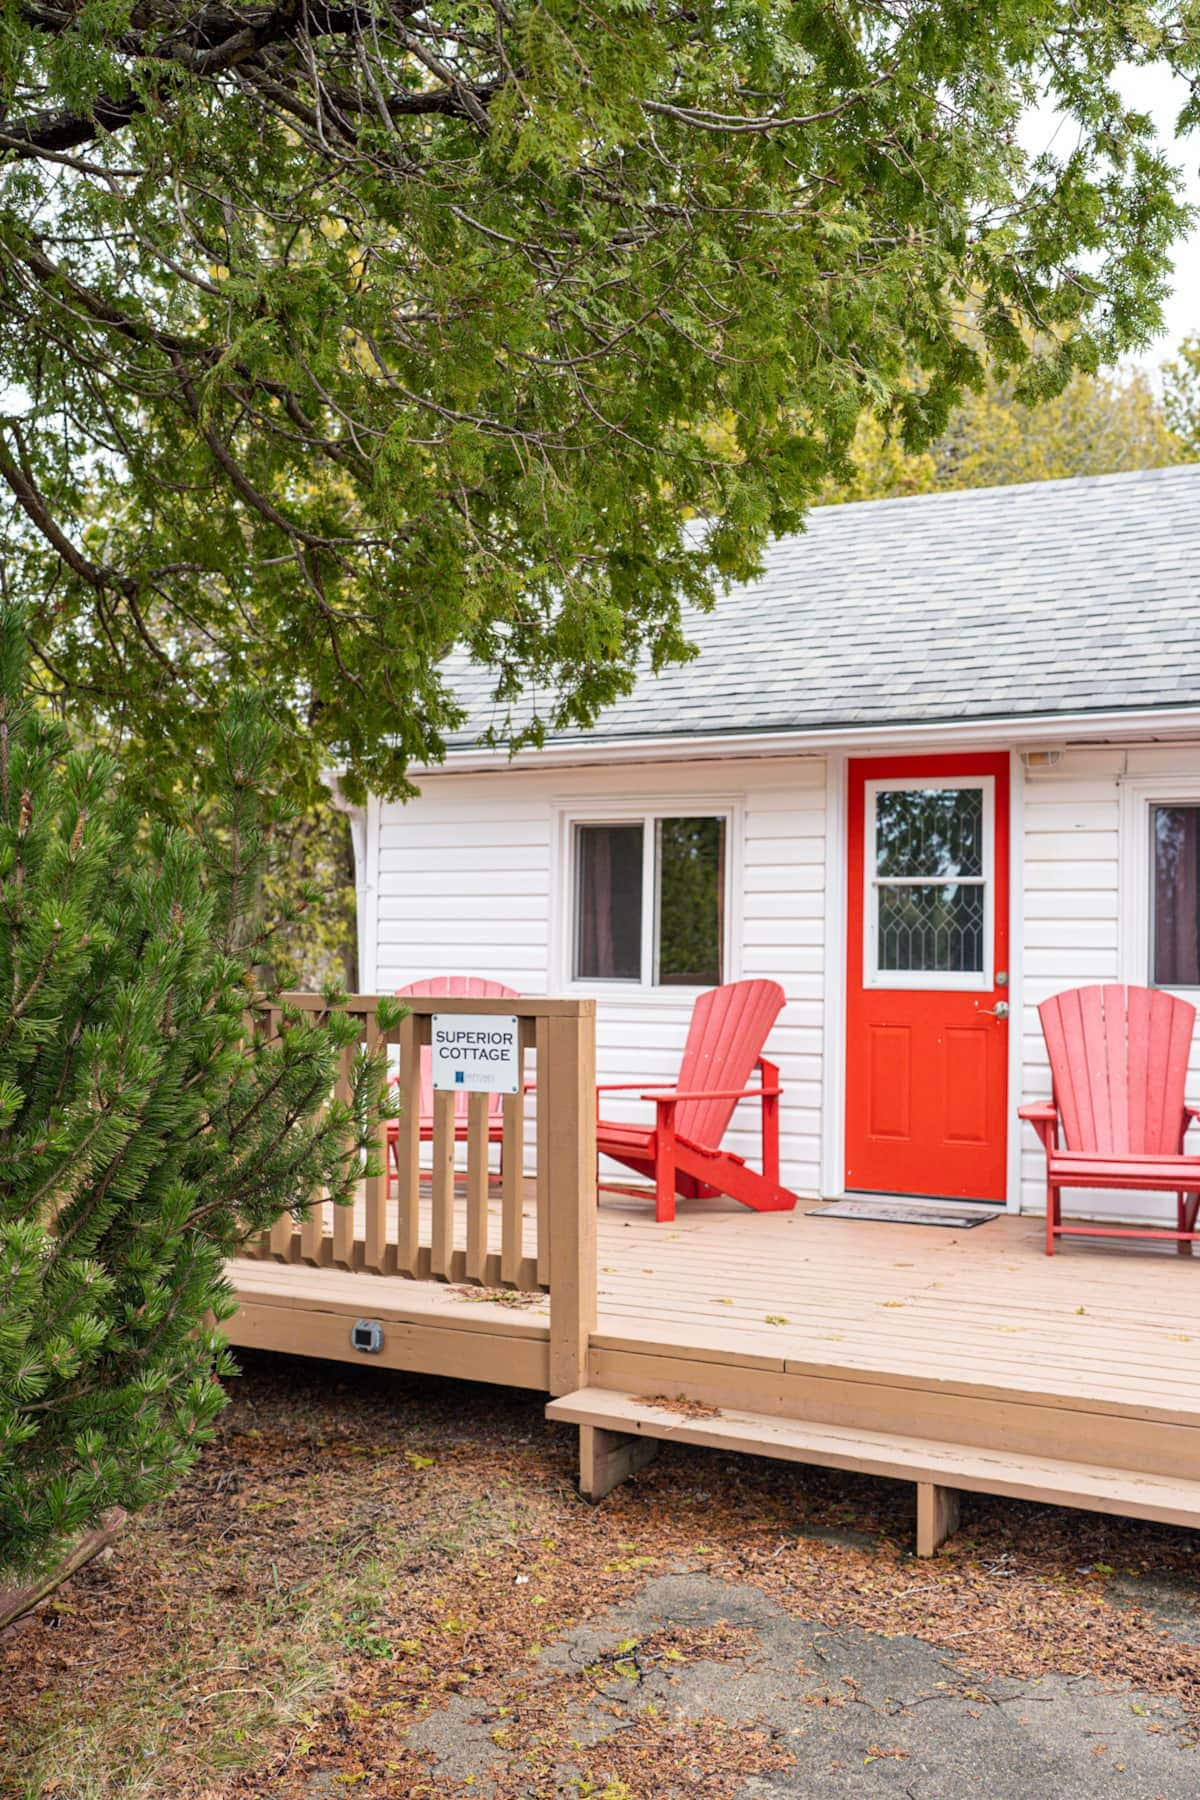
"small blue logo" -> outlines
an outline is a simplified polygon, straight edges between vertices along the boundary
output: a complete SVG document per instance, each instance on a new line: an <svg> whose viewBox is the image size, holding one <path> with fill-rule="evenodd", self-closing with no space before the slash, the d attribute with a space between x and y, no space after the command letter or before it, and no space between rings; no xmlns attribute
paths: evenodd
<svg viewBox="0 0 1200 1800"><path fill-rule="evenodd" d="M456 1085L462 1085L464 1082L465 1072L460 1069L454 1072Z"/></svg>

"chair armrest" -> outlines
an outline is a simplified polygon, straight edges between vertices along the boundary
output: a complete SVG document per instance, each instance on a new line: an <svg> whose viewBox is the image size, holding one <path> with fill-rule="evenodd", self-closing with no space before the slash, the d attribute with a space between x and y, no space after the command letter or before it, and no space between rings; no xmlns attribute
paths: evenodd
<svg viewBox="0 0 1200 1800"><path fill-rule="evenodd" d="M1054 1103L1045 1101L1024 1105L1018 1108L1018 1117L1032 1125L1048 1158L1057 1146L1058 1126L1058 1109Z"/></svg>
<svg viewBox="0 0 1200 1800"><path fill-rule="evenodd" d="M1200 1104L1185 1103L1184 1110L1185 1116L1189 1122L1200 1120Z"/></svg>
<svg viewBox="0 0 1200 1800"><path fill-rule="evenodd" d="M639 1091L645 1088L645 1081L596 1083L596 1092L623 1091Z"/></svg>
<svg viewBox="0 0 1200 1800"><path fill-rule="evenodd" d="M779 1088L768 1088L754 1086L739 1090L650 1090L642 1092L640 1097L645 1100L677 1102L712 1098L735 1099L762 1097L776 1097L783 1091Z"/></svg>

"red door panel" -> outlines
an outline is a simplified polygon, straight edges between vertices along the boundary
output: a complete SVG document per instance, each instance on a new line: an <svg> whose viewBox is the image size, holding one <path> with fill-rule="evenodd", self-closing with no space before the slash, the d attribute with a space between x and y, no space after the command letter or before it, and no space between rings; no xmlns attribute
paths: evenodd
<svg viewBox="0 0 1200 1800"><path fill-rule="evenodd" d="M880 1139L907 1140L911 1130L911 1082L912 1034L910 1028L900 1025L874 1024L868 1026L867 1116L871 1135Z"/></svg>
<svg viewBox="0 0 1200 1800"><path fill-rule="evenodd" d="M1006 1188L1008 1025L1008 1001L1009 765L1006 754L875 759L852 762L849 770L846 1187L851 1190L1003 1201Z"/></svg>

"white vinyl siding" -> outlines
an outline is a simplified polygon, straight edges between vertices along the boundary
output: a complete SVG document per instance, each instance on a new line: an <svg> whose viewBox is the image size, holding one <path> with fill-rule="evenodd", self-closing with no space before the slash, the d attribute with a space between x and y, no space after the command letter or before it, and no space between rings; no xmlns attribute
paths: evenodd
<svg viewBox="0 0 1200 1800"><path fill-rule="evenodd" d="M1153 776L1169 796L1173 779L1194 782L1200 773L1200 751L1194 746L1154 746L1064 749L1055 768L1027 772L1024 779L1023 898L1022 1095L1013 1100L1048 1098L1051 1080L1036 1005L1066 987L1121 980L1146 984L1149 979L1149 940L1130 942L1130 872L1149 880L1146 844L1122 840L1147 825L1140 811L1131 819L1121 803L1124 784ZM1069 1203L1079 1214L1164 1220L1171 1209L1169 1197L1140 1201L1125 1194L1071 1194ZM1045 1161L1031 1129L1021 1127L1021 1209L1038 1213L1045 1208ZM1200 1096L1200 1042L1194 1043L1190 1093ZM1200 1133L1193 1128L1189 1146L1200 1151Z"/></svg>
<svg viewBox="0 0 1200 1800"><path fill-rule="evenodd" d="M782 1146L784 1180L804 1197L821 1192L822 1107L845 1047L825 1039L825 943L840 941L837 917L830 931L826 906L845 906L844 847L827 845L826 759L813 757L703 760L601 769L512 769L481 774L428 776L418 800L372 806L367 888L377 961L364 975L381 993L418 978L453 972L498 978L527 993L592 992L597 996L599 1079L662 1085L676 1075L694 998L690 992L648 988L614 992L570 981L569 821L647 808L720 811L729 817L729 980L758 976L780 981L788 1002L768 1046L783 1071ZM1036 1009L1038 1001L1066 987L1094 982L1149 979L1149 942L1130 946L1130 866L1146 869L1145 846L1131 843L1126 785L1152 780L1158 798L1200 781L1200 749L1193 745L1063 749L1055 767L1028 771L1015 759L1020 839L1012 848L1020 885L1020 979L1012 989L1019 1075L1009 1106L1050 1094L1049 1072ZM1013 1125L1019 1134L1019 1196L1023 1210L1042 1210L1045 1163L1031 1130ZM743 1103L731 1129L730 1146L757 1161L757 1108ZM1097 1195L1074 1203L1097 1214L1155 1213L1124 1196ZM649 1118L637 1100L615 1095L605 1105L613 1117ZM1190 1093L1200 1100L1200 1054L1197 1050Z"/></svg>
<svg viewBox="0 0 1200 1800"><path fill-rule="evenodd" d="M756 976L779 980L789 999L767 1047L782 1073L781 1144L784 1180L804 1195L820 1188L825 845L825 764L816 757L771 761L711 761L633 769L507 772L428 776L418 800L381 805L377 825L377 925L375 987L385 993L410 981L448 972L498 978L529 994L580 990L596 994L599 1079L669 1083L677 1073L694 996L667 988L604 993L604 984L571 984L569 822L638 804L729 813L730 906L728 980ZM758 1108L746 1103L737 1111L727 1143L758 1163ZM605 1105L611 1116L650 1119L649 1108L624 1096L614 1096Z"/></svg>

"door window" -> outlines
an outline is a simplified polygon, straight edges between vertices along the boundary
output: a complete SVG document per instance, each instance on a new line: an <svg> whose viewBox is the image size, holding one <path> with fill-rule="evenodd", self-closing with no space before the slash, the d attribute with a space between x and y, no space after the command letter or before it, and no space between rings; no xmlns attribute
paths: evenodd
<svg viewBox="0 0 1200 1800"><path fill-rule="evenodd" d="M993 796L991 780L985 779L945 785L921 781L867 783L866 884L864 970L867 986L978 988L990 986L989 930Z"/></svg>

